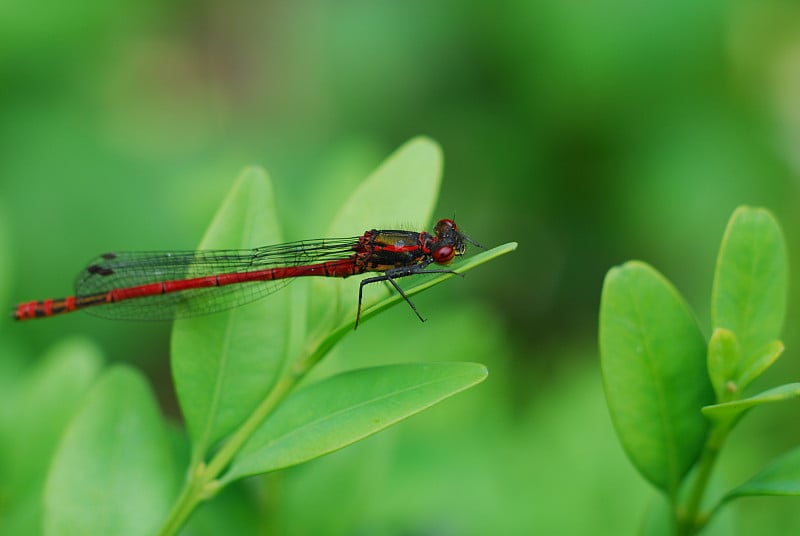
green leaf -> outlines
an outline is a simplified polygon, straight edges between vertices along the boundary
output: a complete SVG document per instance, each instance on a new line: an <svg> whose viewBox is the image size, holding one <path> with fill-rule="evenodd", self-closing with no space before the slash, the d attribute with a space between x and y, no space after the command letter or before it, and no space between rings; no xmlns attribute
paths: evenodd
<svg viewBox="0 0 800 536"><path fill-rule="evenodd" d="M282 291L247 305L214 315L180 320L175 323L172 336L172 367L177 393L192 443L194 461L203 459L209 448L239 425L268 394L281 371L285 359L289 318L289 293ZM259 168L249 168L243 172L217 214L200 245L201 249L249 248L281 242L271 184L265 172Z"/></svg>
<svg viewBox="0 0 800 536"><path fill-rule="evenodd" d="M776 496L795 496L800 495L800 446L778 458L749 480L726 495L725 501L738 497L771 495Z"/></svg>
<svg viewBox="0 0 800 536"><path fill-rule="evenodd" d="M640 262L630 262L609 271L605 279L601 301L599 335L601 364L609 410L618 435L628 455L636 467L648 480L674 497L681 480L700 454L709 426L699 410L715 397L706 372L706 346L697 324L684 300L669 282L650 266Z"/></svg>
<svg viewBox="0 0 800 536"><path fill-rule="evenodd" d="M713 328L725 328L733 332L738 339L744 366L740 366L740 371L748 370L767 344L779 338L785 316L787 293L787 256L781 229L769 211L760 208L740 207L733 214L726 230L718 257L713 289L711 314Z"/></svg>
<svg viewBox="0 0 800 536"><path fill-rule="evenodd" d="M42 532L42 493L47 472L58 441L102 366L102 358L97 347L80 337L63 341L52 348L41 361L12 388L10 406L3 408L3 427L0 431L2 455L2 477L3 497L0 501L0 534L38 534Z"/></svg>
<svg viewBox="0 0 800 536"><path fill-rule="evenodd" d="M246 476L284 468L310 460L346 446L377 432L485 379L487 372L483 365L472 363L439 363L435 364L405 364L368 368L345 372L301 389L292 395L259 427L234 460L230 471L222 479L226 482Z"/></svg>
<svg viewBox="0 0 800 536"><path fill-rule="evenodd" d="M702 413L716 422L730 424L742 416L744 412L754 407L759 405L787 400L800 396L800 383L792 383L773 388L748 398L719 404L710 405L702 408Z"/></svg>
<svg viewBox="0 0 800 536"><path fill-rule="evenodd" d="M716 394L717 401L726 401L739 390L737 373L737 369L740 362L740 353L739 346L734 333L724 328L717 328L712 335L708 345L708 372Z"/></svg>
<svg viewBox="0 0 800 536"><path fill-rule="evenodd" d="M113 534L119 536L153 534L166 514L177 491L177 472L159 410L146 382L139 373L129 367L118 366L108 369L87 394L84 403L67 429L59 445L48 476L45 491L45 534Z"/></svg>
<svg viewBox="0 0 800 536"><path fill-rule="evenodd" d="M433 211L437 203L441 182L443 156L439 144L426 137L416 137L401 146L356 188L337 214L329 227L327 236L342 237L359 235L370 229L391 229L430 230ZM328 310L332 304L340 304L339 310L333 322L338 324L345 318L355 317L360 277L354 277L334 285L327 281L312 281L314 300ZM390 292L388 287L374 285L364 299L364 308L382 299Z"/></svg>
<svg viewBox="0 0 800 536"><path fill-rule="evenodd" d="M780 356L783 352L784 348L783 342L779 340L775 340L769 342L763 347L751 355L750 359L742 362L739 374L739 383L740 389L744 389L753 381L762 375Z"/></svg>
<svg viewBox="0 0 800 536"><path fill-rule="evenodd" d="M371 228L392 229L401 226L422 230L430 226L440 189L443 160L441 148L436 142L426 137L416 137L405 143L392 154L368 177L358 186L337 214L328 230L328 236L348 236Z"/></svg>
<svg viewBox="0 0 800 536"><path fill-rule="evenodd" d="M709 343L708 356L708 370L717 395L717 402L725 402L739 398L739 394L775 362L784 350L783 342L779 341L771 341L758 351L751 355L749 360L742 360L739 345L735 335L731 331L724 328L717 328L714 332Z"/></svg>

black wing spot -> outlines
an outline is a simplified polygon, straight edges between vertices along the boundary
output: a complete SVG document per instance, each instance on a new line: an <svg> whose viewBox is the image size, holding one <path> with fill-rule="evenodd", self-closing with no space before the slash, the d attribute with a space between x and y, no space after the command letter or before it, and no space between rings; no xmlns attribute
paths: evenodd
<svg viewBox="0 0 800 536"><path fill-rule="evenodd" d="M112 260L116 258L118 256L114 253L106 253L101 256L104 260Z"/></svg>
<svg viewBox="0 0 800 536"><path fill-rule="evenodd" d="M93 275L97 275L108 276L114 274L114 270L110 268L104 267L96 264L88 267L87 272Z"/></svg>

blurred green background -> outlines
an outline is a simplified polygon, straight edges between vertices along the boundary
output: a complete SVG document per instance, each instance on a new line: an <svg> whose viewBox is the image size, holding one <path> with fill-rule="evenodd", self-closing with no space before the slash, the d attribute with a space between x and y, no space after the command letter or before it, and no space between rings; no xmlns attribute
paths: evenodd
<svg viewBox="0 0 800 536"><path fill-rule="evenodd" d="M635 257L655 265L682 290L706 332L714 261L727 218L738 204L766 205L783 225L794 267L800 253L800 5L795 0L634 2L621 0L461 2L158 2L42 1L7 0L0 5L0 261L1 303L64 295L87 259L105 250L192 249L238 173L247 164L263 164L274 178L287 240L317 237L354 185L403 142L418 134L430 135L445 149L445 175L437 217L453 217L476 241L492 246L515 239L518 251L420 296L416 303L430 320L425 326L399 307L350 336L325 367L344 367L379 362L450 359L480 361L491 367L488 382L401 425L340 453L229 491L197 515L196 531L216 523L293 534L619 534L633 532L656 495L629 465L617 443L605 410L596 352L596 320L603 275L610 266ZM5 369L31 365L42 352L67 336L80 335L96 340L109 360L133 361L150 375L168 414L177 419L168 371L168 325L119 323L73 314L49 321L0 325ZM752 414L734 434L720 464L720 489L740 482L772 456L800 443L796 403ZM800 528L794 499L747 499L730 510L743 535ZM800 377L797 349L798 285L793 285L785 339L788 352L756 389ZM421 342L413 351L385 343L394 330L415 330ZM377 344L388 348L377 359L363 350ZM400 184L386 195L414 196Z"/></svg>

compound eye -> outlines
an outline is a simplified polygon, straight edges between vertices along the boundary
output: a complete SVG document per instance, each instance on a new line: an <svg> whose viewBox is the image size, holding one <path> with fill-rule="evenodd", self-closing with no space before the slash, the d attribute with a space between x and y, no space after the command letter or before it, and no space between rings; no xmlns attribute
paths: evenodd
<svg viewBox="0 0 800 536"><path fill-rule="evenodd" d="M455 250L452 246L446 245L438 248L432 252L432 257L435 263L442 265L446 265L450 263L454 258L456 254Z"/></svg>
<svg viewBox="0 0 800 536"><path fill-rule="evenodd" d="M435 234L439 235L443 234L450 230L457 230L457 225L453 220L449 219L440 219L434 228Z"/></svg>

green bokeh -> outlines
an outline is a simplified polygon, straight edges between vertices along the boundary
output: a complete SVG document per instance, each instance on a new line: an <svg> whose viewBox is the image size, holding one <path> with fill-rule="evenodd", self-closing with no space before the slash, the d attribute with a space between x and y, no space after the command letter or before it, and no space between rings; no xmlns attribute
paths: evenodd
<svg viewBox="0 0 800 536"><path fill-rule="evenodd" d="M273 517L289 527L302 510L299 495L315 470L328 477L302 505L335 517L344 532L461 530L454 522L460 492L482 485L484 494L464 498L473 513L486 504L486 521L472 526L554 532L559 519L575 530L598 529L607 511L609 535L638 527L646 486L627 466L605 416L596 356L597 316L603 276L609 267L635 257L654 265L673 282L696 312L706 336L710 335L709 300L716 253L729 215L740 204L769 207L786 232L790 272L785 355L764 378L764 387L800 377L795 329L800 292L792 267L800 265L800 160L797 149L800 132L800 7L792 0L637 3L624 0L463 2L127 2L110 4L89 0L36 3L8 0L0 6L0 257L0 304L70 294L73 278L88 259L106 250L192 249L239 172L248 164L263 165L273 178L287 240L322 236L316 221L330 221L355 185L399 145L422 133L441 143L446 161L437 217L454 217L468 234L487 247L518 240L519 250L414 299L429 321L422 326L405 310L390 311L347 340L364 365L375 364L375 346L413 332L415 347L394 349L395 360L442 360L442 352L468 353L478 346L499 357L506 372L491 372L485 385L446 403L466 424L446 444L461 463L441 464L434 450L450 427L432 419L414 440L380 435L355 448L370 449L382 474L366 513L339 491L347 462L358 466L361 456L346 451L279 477L288 490ZM176 411L168 373L168 324L111 322L80 315L0 327L1 336L35 357L69 334L96 340L110 359L137 363L152 378L168 413ZM720 464L730 485L742 482L770 457L800 443L800 429L782 424L797 417L791 407L761 414L759 423L748 424ZM774 526L786 531L796 503L744 499L741 503L743 528ZM392 508L424 483L408 476L432 474L449 503L423 502L421 493L404 510ZM412 198L419 193L399 183L385 195ZM605 504L614 494L634 500L630 509ZM439 334L452 315L467 327ZM475 479L462 481L465 464L476 463ZM401 490L382 501L378 495L392 486ZM503 423L484 428L500 412Z"/></svg>

